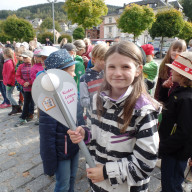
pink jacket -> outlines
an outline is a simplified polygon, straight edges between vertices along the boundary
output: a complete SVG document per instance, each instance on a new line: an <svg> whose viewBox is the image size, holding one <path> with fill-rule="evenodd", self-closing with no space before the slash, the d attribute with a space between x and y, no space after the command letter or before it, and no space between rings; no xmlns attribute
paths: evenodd
<svg viewBox="0 0 192 192"><path fill-rule="evenodd" d="M6 60L3 66L3 72L2 70L3 80L3 84L7 86L8 85L15 86L15 67L13 62L12 59L8 59L10 60Z"/></svg>
<svg viewBox="0 0 192 192"><path fill-rule="evenodd" d="M39 71L43 71L44 69L41 63L37 63L32 66L30 75L32 83L33 83L36 77L36 75Z"/></svg>
<svg viewBox="0 0 192 192"><path fill-rule="evenodd" d="M16 75L16 79L21 86L22 84L24 92L30 92L31 90L32 85L32 81L30 77L31 65L31 63L22 63L24 64L20 64L17 70ZM29 82L29 83L28 87L24 87L23 85L24 85L25 82Z"/></svg>

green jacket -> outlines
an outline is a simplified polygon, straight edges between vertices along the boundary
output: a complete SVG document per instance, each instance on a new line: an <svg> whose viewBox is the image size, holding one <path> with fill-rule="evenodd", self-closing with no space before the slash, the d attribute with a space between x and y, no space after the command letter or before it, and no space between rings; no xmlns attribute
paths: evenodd
<svg viewBox="0 0 192 192"><path fill-rule="evenodd" d="M74 78L77 84L78 94L79 92L79 87L80 81L80 77L85 73L85 69L84 64L82 57L77 55L75 58L75 61L77 61L75 68L75 72L76 76Z"/></svg>
<svg viewBox="0 0 192 192"><path fill-rule="evenodd" d="M152 60L151 62L147 63L143 66L143 69L144 77L150 80L154 80L157 75L158 70L158 66L157 63Z"/></svg>

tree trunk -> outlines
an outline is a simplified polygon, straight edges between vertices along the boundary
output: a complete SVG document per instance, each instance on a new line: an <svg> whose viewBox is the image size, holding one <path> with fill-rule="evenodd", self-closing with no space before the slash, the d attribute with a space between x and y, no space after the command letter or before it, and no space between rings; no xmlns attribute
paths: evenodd
<svg viewBox="0 0 192 192"><path fill-rule="evenodd" d="M134 44L136 42L135 40L136 38L134 33L134 35Z"/></svg>
<svg viewBox="0 0 192 192"><path fill-rule="evenodd" d="M163 45L164 37L162 37L161 43L160 54L160 58L162 58Z"/></svg>

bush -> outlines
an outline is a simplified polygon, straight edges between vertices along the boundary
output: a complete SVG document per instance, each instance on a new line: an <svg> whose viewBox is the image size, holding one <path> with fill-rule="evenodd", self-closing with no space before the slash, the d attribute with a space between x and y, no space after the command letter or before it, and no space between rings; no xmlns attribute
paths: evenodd
<svg viewBox="0 0 192 192"><path fill-rule="evenodd" d="M73 32L73 38L76 40L80 39L84 39L85 35L85 31L83 27L77 27Z"/></svg>
<svg viewBox="0 0 192 192"><path fill-rule="evenodd" d="M6 41L9 41L7 40L12 41L13 41L13 38L10 37L4 33L0 33L0 42L2 43L6 43Z"/></svg>
<svg viewBox="0 0 192 192"><path fill-rule="evenodd" d="M62 34L58 39L58 43L60 43L61 42L63 38L67 38L69 44L70 43L72 42L72 37L70 35L66 34Z"/></svg>
<svg viewBox="0 0 192 192"><path fill-rule="evenodd" d="M54 42L54 37L53 33L49 32L46 32L42 33L37 36L38 40L41 44L45 44L46 42L46 38L49 38L52 43Z"/></svg>

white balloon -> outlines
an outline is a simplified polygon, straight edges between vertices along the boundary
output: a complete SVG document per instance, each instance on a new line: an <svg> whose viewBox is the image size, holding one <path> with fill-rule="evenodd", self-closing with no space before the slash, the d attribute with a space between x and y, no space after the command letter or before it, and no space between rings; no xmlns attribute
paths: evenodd
<svg viewBox="0 0 192 192"><path fill-rule="evenodd" d="M52 91L56 90L59 86L60 82L59 78L54 74L50 73L47 73L47 74L43 76L41 80L41 84L44 90L48 91Z"/></svg>

